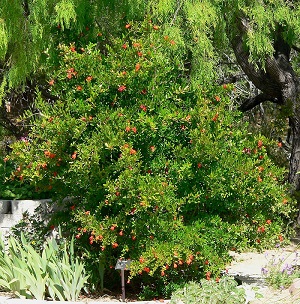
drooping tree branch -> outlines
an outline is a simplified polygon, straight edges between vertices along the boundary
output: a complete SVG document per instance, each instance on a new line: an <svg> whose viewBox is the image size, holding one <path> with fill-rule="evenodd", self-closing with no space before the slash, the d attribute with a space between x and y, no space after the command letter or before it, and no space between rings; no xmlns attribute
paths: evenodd
<svg viewBox="0 0 300 304"><path fill-rule="evenodd" d="M276 103L278 103L278 100L275 98L273 98L263 93L260 94L254 97L252 97L246 100L240 105L239 110L243 112L245 112L252 109L256 106L266 101L270 101Z"/></svg>
<svg viewBox="0 0 300 304"><path fill-rule="evenodd" d="M249 28L248 21L246 17L238 17L236 18L238 32L233 36L231 36L231 43L238 63L242 69L249 78L254 84L258 88L262 91L263 84L266 78L266 75L262 69L258 69L255 65L250 62L250 56L248 51L245 47L244 41L244 37Z"/></svg>
<svg viewBox="0 0 300 304"><path fill-rule="evenodd" d="M292 49L293 49L298 52L300 52L300 47L298 47L294 45L292 45Z"/></svg>

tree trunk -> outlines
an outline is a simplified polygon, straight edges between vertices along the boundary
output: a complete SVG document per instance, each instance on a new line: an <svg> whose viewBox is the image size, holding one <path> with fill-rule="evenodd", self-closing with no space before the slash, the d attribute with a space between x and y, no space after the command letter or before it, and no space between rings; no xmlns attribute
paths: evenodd
<svg viewBox="0 0 300 304"><path fill-rule="evenodd" d="M293 185L293 190L297 192L300 190L300 117L291 117L290 119L291 135L292 144L290 158L289 178L289 182Z"/></svg>
<svg viewBox="0 0 300 304"><path fill-rule="evenodd" d="M240 111L247 111L266 101L270 101L281 105L289 110L289 120L291 132L290 139L291 145L290 164L288 180L292 187L292 192L298 201L300 206L300 81L299 77L295 72L291 64L290 59L291 47L284 39L281 29L277 28L276 37L274 40L274 49L275 51L273 56L266 57L264 68L258 68L251 62L249 53L245 46L245 40L246 34L249 29L249 23L247 18L242 16L237 19L237 27L238 31L230 38L232 46L236 56L237 62L248 77L261 92L260 94L245 101L240 107ZM230 30L228 34L230 37Z"/></svg>

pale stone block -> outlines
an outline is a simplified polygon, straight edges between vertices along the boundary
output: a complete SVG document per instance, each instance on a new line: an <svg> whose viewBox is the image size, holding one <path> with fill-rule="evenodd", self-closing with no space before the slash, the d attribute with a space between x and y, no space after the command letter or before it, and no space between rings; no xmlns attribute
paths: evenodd
<svg viewBox="0 0 300 304"><path fill-rule="evenodd" d="M0 227L3 228L9 228L13 226L19 222L22 218L22 215L16 214L0 214Z"/></svg>
<svg viewBox="0 0 300 304"><path fill-rule="evenodd" d="M300 296L300 278L295 278L293 282L289 288L289 291L291 295L296 296L294 295Z"/></svg>
<svg viewBox="0 0 300 304"><path fill-rule="evenodd" d="M50 201L48 200L13 200L12 203L12 213L14 214L18 214L22 215L25 212L27 212L32 215L35 213L35 209L40 206L40 204L46 203Z"/></svg>

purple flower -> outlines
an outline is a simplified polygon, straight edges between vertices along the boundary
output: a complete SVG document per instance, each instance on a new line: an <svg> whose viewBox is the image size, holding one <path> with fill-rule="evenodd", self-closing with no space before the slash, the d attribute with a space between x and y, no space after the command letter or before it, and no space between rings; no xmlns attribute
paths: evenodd
<svg viewBox="0 0 300 304"><path fill-rule="evenodd" d="M268 271L268 269L264 267L263 268L262 266L261 271L263 275L267 275Z"/></svg>

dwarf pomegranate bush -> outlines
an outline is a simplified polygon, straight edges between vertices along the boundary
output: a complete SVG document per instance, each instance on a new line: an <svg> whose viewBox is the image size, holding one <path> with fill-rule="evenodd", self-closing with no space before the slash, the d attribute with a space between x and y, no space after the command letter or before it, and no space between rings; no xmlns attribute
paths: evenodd
<svg viewBox="0 0 300 304"><path fill-rule="evenodd" d="M260 135L249 134L246 125L240 121L240 113L230 110L234 93L232 85L221 86L196 83L191 84L184 64L186 51L175 37L169 37L158 27L148 22L144 23L131 22L130 26L124 25L126 33L122 39L112 39L108 43L90 44L79 52L73 45L60 47L60 67L48 74L51 93L59 98L51 105L38 96L36 102L38 113L31 121L32 127L28 142L17 142L10 157L20 166L24 179L29 180L41 191L51 191L54 200L72 198L64 204L65 209L53 217L52 224L59 224L63 229L76 235L78 251L86 260L91 272L91 281L96 289L99 275L105 268L105 278L114 278L114 266L118 258L132 259L130 278L133 283L154 286L154 293L164 293L170 284L217 276L228 260L228 249L237 250L249 247L269 246L279 241L285 220L289 218L293 209L293 202L287 195L287 187L283 181L285 172L273 164L267 153L268 149L276 145Z"/></svg>

